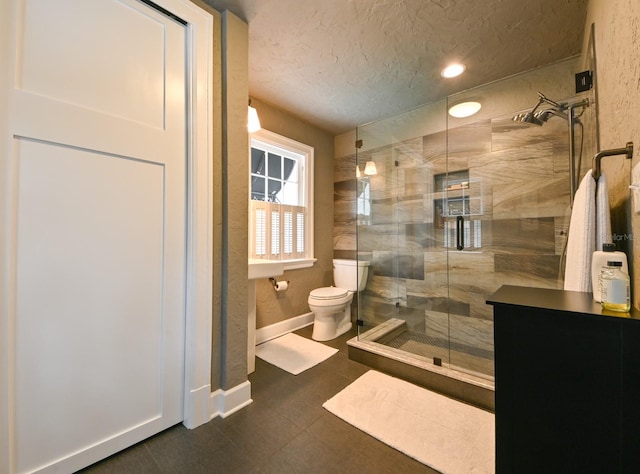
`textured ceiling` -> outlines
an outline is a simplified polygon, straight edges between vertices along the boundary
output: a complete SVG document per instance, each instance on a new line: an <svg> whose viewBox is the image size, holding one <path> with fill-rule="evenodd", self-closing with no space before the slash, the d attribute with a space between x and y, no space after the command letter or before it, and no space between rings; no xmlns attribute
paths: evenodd
<svg viewBox="0 0 640 474"><path fill-rule="evenodd" d="M287 111L335 135L369 122L393 116L460 91L579 54L581 49L588 0L205 0L219 11L229 10L249 24L249 95ZM440 77L440 70L452 61L464 62L468 70L460 77L446 80Z"/></svg>

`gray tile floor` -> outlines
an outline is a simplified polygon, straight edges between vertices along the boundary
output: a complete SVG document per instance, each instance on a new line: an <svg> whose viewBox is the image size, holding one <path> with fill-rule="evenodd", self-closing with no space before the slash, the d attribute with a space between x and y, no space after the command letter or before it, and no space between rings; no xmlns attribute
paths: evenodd
<svg viewBox="0 0 640 474"><path fill-rule="evenodd" d="M339 349L338 353L326 361L296 376L256 358L256 371L250 376L253 404L223 419L218 418L193 430L177 425L163 432L82 471L88 473L303 473L366 473L413 474L439 472L425 466L353 427L322 408L322 404L367 371L369 367L348 359L346 341L356 333L352 332L325 344ZM310 338L311 326L295 333Z"/></svg>

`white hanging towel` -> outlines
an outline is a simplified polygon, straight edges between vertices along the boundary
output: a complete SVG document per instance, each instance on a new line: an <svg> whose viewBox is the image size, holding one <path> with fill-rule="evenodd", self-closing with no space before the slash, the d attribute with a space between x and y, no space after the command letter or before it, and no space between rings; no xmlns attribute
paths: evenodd
<svg viewBox="0 0 640 474"><path fill-rule="evenodd" d="M596 195L596 250L602 251L602 243L612 243L611 225L610 212L607 181L605 174L602 173L597 182L596 187L597 188Z"/></svg>
<svg viewBox="0 0 640 474"><path fill-rule="evenodd" d="M570 221L567 246L566 265L564 284L564 290L586 292L591 292L591 269L592 255L596 247L596 183L590 169L582 180L575 195Z"/></svg>

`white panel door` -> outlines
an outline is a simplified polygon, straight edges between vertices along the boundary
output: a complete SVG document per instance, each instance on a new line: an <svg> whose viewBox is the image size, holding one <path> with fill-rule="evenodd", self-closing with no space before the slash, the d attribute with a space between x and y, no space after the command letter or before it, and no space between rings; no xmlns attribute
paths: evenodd
<svg viewBox="0 0 640 474"><path fill-rule="evenodd" d="M14 417L10 432L14 471L18 472L47 471L72 472L181 421L184 358L186 138L185 26L136 0L23 0L17 29L13 129L12 225L14 237L12 340L13 375L12 394Z"/></svg>

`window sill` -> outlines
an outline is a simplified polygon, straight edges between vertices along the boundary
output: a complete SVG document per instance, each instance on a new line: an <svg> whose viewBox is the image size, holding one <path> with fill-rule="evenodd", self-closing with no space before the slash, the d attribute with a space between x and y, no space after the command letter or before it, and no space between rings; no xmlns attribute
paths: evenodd
<svg viewBox="0 0 640 474"><path fill-rule="evenodd" d="M284 265L284 271L298 269L309 268L313 266L318 259L312 258L305 258L307 259L302 259L282 261Z"/></svg>

